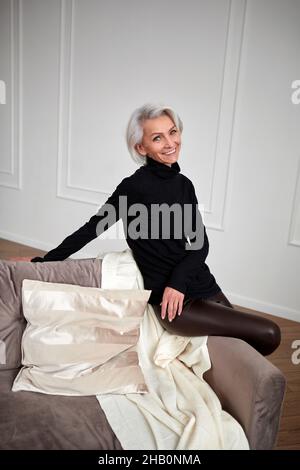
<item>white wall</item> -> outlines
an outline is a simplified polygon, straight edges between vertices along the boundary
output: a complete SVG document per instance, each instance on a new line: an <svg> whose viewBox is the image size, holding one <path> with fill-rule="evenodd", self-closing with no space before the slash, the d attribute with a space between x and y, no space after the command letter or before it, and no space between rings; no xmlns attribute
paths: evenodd
<svg viewBox="0 0 300 470"><path fill-rule="evenodd" d="M300 321L300 200L299 143L300 106L292 103L292 82L300 77L300 2L295 0L164 0L141 1L137 0L0 0L0 79L6 82L6 104L0 104L0 237L48 250L53 248L90 218L122 179L137 169L127 152L124 136L129 115L138 106L148 101L170 103L179 113L184 123L183 147L179 163L182 170L194 182L200 204L204 206L204 218L210 240L208 263L218 282L232 302ZM99 251L124 249L127 242L114 239L119 231L117 227L76 253L75 257L96 256Z"/></svg>

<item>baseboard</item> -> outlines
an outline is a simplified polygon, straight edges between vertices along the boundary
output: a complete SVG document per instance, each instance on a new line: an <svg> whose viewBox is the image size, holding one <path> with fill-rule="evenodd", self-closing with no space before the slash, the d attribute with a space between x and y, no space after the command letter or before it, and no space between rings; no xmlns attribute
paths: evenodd
<svg viewBox="0 0 300 470"><path fill-rule="evenodd" d="M15 234L1 230L0 231L0 238L10 241L25 245L32 248L39 249L44 251L48 251L54 247L48 245L50 244L46 244L38 240L32 239L18 235L16 236Z"/></svg>
<svg viewBox="0 0 300 470"><path fill-rule="evenodd" d="M228 298L232 304L246 308L252 309L261 312L268 313L275 316L298 322L300 322L300 312L296 310L288 308L287 307L269 303L257 300L236 294L230 293L226 294L224 290L224 293Z"/></svg>
<svg viewBox="0 0 300 470"><path fill-rule="evenodd" d="M286 307L257 300L247 297L232 293L228 293L224 291L224 293L233 304L243 307L270 314L293 321L300 322L300 312ZM37 240L15 235L11 233L3 231L0 231L0 238L1 238L45 251L53 250L53 245L46 244ZM95 253L90 252L87 250L80 250L80 254L76 253L71 257L76 258L90 258L96 256Z"/></svg>
<svg viewBox="0 0 300 470"><path fill-rule="evenodd" d="M41 242L38 240L28 238L21 236L16 236L8 232L0 231L0 238L10 241L18 243L30 247L47 252L54 248L53 244L49 244ZM87 250L81 250L71 256L74 258L88 258L95 257L95 253L90 252Z"/></svg>

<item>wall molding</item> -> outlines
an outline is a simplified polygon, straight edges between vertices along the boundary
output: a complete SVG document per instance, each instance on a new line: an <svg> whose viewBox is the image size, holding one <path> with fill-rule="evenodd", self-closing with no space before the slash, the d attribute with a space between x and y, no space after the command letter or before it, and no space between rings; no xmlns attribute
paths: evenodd
<svg viewBox="0 0 300 470"><path fill-rule="evenodd" d="M214 154L212 181L209 199L209 207L204 210L205 223L207 227L215 230L224 231L224 223L226 207L228 196L232 144L234 129L236 105L237 100L241 58L242 54L247 6L247 0L230 0L227 21L227 28L223 66L222 82L220 89L220 95Z"/></svg>
<svg viewBox="0 0 300 470"><path fill-rule="evenodd" d="M22 13L22 0L10 0L10 79L10 87L7 87L10 91L7 101L10 101L11 120L10 121L10 144L11 148L10 157L10 167L8 170L4 169L0 169L0 186L20 190L22 189L22 102Z"/></svg>
<svg viewBox="0 0 300 470"><path fill-rule="evenodd" d="M235 111L238 89L239 73L245 22L247 0L229 0L225 45L224 50L223 65L216 133L216 139L214 147L212 180L209 198L209 207L203 211L207 228L224 231L224 217L227 199L229 181L231 149L234 126ZM99 204L99 200L105 199L112 193L113 189L105 188L98 190L78 185L72 185L70 179L71 157L70 152L72 137L72 93L73 87L74 29L74 18L75 0L61 0L61 17L59 98L58 135L57 197L90 204Z"/></svg>
<svg viewBox="0 0 300 470"><path fill-rule="evenodd" d="M74 33L74 0L61 0L61 26L59 76L59 98L58 133L58 154L57 177L57 197L90 204L99 204L99 200L106 198L111 194L109 190L105 189L97 191L90 188L78 185L75 186L70 183L70 173L71 161L70 150L71 144L72 104L71 99L72 95L73 77Z"/></svg>
<svg viewBox="0 0 300 470"><path fill-rule="evenodd" d="M294 190L292 208L290 217L289 232L288 241L287 243L288 245L300 247L300 158L298 164L297 174L296 176ZM296 232L298 227L298 233Z"/></svg>

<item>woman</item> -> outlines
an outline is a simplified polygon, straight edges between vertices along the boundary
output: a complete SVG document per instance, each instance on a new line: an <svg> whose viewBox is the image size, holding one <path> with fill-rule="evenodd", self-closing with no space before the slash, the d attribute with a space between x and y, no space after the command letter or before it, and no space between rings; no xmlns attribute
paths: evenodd
<svg viewBox="0 0 300 470"><path fill-rule="evenodd" d="M132 157L141 167L131 175L123 179L106 202L88 222L68 237L56 248L47 253L43 258L33 258L32 262L64 260L101 234L121 218L123 222L126 239L144 279L144 288L152 291L149 299L159 320L166 329L173 333L190 336L211 335L230 336L243 339L265 355L269 354L277 348L280 342L280 329L274 322L251 314L247 314L234 309L219 287L205 262L209 247L207 235L197 206L198 202L192 182L180 172L178 161L181 145L182 122L176 112L169 107L146 104L133 112L127 128L127 144Z"/></svg>

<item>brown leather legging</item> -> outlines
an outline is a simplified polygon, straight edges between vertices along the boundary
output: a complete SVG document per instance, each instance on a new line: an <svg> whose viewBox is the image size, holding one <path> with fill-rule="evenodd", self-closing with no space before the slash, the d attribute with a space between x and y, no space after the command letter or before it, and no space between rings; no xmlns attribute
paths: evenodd
<svg viewBox="0 0 300 470"><path fill-rule="evenodd" d="M161 306L157 305L152 305L157 316L160 322L165 329L171 333L183 336L204 336L208 335L233 337L241 339L247 342L258 351L265 356L270 354L279 346L281 338L281 334L279 326L271 320L252 314L243 312L233 307L229 301L221 291L208 299L187 299L184 301L182 313L170 322L167 317L163 321L161 317Z"/></svg>

